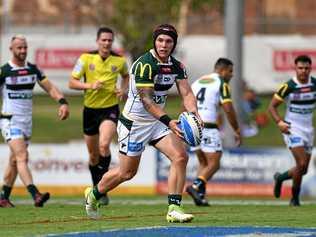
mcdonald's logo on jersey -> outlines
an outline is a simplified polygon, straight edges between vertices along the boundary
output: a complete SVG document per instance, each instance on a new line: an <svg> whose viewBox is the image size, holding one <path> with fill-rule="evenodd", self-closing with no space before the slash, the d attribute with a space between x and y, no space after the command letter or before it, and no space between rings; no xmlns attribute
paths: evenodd
<svg viewBox="0 0 316 237"><path fill-rule="evenodd" d="M139 75L142 79L143 78L147 68L148 68L148 79L152 79L152 68L150 64L149 63L143 64L142 62L138 62L140 63L137 63L135 70L135 75L139 74L138 73L138 68L140 67Z"/></svg>

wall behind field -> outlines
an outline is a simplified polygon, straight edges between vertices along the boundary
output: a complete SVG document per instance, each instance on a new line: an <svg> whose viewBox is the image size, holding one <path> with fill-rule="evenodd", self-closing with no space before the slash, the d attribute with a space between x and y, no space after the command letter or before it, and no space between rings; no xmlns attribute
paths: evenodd
<svg viewBox="0 0 316 237"><path fill-rule="evenodd" d="M243 46L244 51L243 64L243 77L249 86L259 93L270 93L276 90L279 84L289 79L293 75L293 60L299 54L309 54L316 62L316 37L305 37L297 35L285 36L254 36L245 36ZM96 48L95 37L90 34L58 34L46 36L39 34L26 35L29 43L29 52L28 60L39 65L52 81L58 85L65 93L75 93L75 91L68 89L67 85L71 72L73 66L76 60L82 52L88 51ZM225 56L225 38L221 36L210 36L196 35L180 38L176 53L176 56L186 65L189 76L191 82L204 74L210 73L217 58ZM3 63L10 59L9 44L11 36L3 36L1 43L1 62ZM117 39L114 43L114 49L126 54ZM36 93L42 92L37 86ZM175 93L175 88L173 88L171 93ZM316 64L312 67L315 71Z"/></svg>

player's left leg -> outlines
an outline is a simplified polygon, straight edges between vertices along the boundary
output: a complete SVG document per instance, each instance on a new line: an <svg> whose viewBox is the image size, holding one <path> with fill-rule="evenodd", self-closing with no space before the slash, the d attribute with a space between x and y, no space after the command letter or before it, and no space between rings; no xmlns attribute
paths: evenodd
<svg viewBox="0 0 316 237"><path fill-rule="evenodd" d="M296 165L296 166L289 171L289 175L291 176L293 180L292 191L292 198L290 204L292 206L300 206L299 196L300 192L303 175L305 175L307 172L309 164L311 158L311 154L306 152L306 148L302 146L298 147L294 147L290 149L295 159Z"/></svg>
<svg viewBox="0 0 316 237"><path fill-rule="evenodd" d="M168 222L190 222L195 217L191 214L186 214L183 209L181 205L183 188L184 188L186 173L186 166L188 161L188 157L186 153L186 149L184 144L174 133L170 133L157 142L154 146L159 150L165 155L166 155L171 162L169 173L168 182L168 205L169 203L168 212L166 218Z"/></svg>

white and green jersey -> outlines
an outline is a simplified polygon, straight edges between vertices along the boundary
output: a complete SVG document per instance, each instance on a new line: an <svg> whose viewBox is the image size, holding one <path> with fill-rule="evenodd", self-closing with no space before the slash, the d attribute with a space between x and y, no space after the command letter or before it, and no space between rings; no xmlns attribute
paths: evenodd
<svg viewBox="0 0 316 237"><path fill-rule="evenodd" d="M138 93L137 87L151 87L154 89L153 100L156 104L163 108L165 105L168 90L173 86L176 80L187 79L186 71L182 63L176 60L174 57L170 56L167 63L161 63L154 55L153 49L143 55L134 62L130 70L130 77L128 98L126 103L122 112L123 116L130 120L134 121L145 122L152 122L156 120L150 113L146 111Z"/></svg>
<svg viewBox="0 0 316 237"><path fill-rule="evenodd" d="M316 100L316 78L310 77L308 83L302 84L298 81L296 77L294 77L288 81L281 86L274 96L278 99L286 102L287 105L285 117L285 121L291 123L291 127L298 127L304 130L308 130L313 129L313 123L312 125L313 117L313 112L315 108Z"/></svg>
<svg viewBox="0 0 316 237"><path fill-rule="evenodd" d="M216 124L218 116L219 109L219 105L227 102L231 102L231 96L229 84L219 77L219 74L215 73L211 73L213 74L206 75L195 81L192 85L192 90L196 97L197 101L198 111L201 118L205 123L212 123Z"/></svg>
<svg viewBox="0 0 316 237"><path fill-rule="evenodd" d="M32 103L33 89L37 81L43 80L47 77L38 69L36 65L27 62L24 67L19 67L15 65L10 61L1 67L0 76L0 84L2 92L2 106L1 115L4 116L18 115L27 116L32 116Z"/></svg>

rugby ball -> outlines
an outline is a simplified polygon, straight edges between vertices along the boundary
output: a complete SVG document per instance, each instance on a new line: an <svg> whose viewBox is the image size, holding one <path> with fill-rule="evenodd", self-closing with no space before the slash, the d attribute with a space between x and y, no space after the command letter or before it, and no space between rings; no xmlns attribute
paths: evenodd
<svg viewBox="0 0 316 237"><path fill-rule="evenodd" d="M188 145L192 146L196 146L200 144L202 137L202 126L199 120L195 114L191 112L182 112L179 117L178 122L179 120L179 127L181 130L183 134L184 140Z"/></svg>

